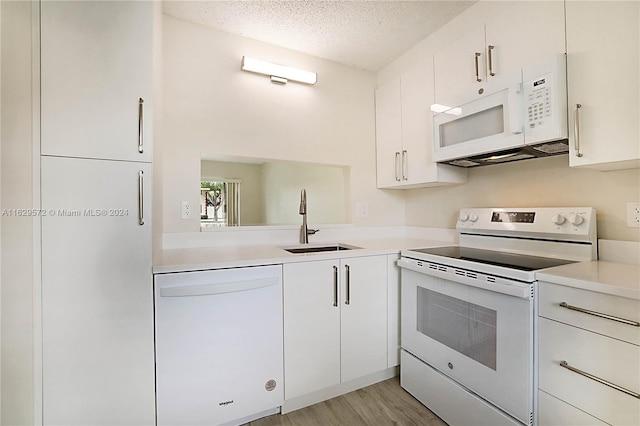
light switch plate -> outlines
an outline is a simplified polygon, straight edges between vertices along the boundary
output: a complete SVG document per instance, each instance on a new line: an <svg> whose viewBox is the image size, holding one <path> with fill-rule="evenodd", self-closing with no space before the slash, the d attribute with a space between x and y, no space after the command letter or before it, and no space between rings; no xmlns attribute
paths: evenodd
<svg viewBox="0 0 640 426"><path fill-rule="evenodd" d="M627 205L627 227L640 227L640 202L628 202Z"/></svg>
<svg viewBox="0 0 640 426"><path fill-rule="evenodd" d="M366 203L356 203L356 217L367 217L368 215L368 204Z"/></svg>

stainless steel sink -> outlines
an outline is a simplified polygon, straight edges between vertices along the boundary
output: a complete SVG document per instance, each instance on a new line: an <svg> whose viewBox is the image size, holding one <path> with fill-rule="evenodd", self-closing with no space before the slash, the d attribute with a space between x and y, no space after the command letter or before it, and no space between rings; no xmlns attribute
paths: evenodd
<svg viewBox="0 0 640 426"><path fill-rule="evenodd" d="M288 252L295 254L301 254L318 253L336 251L349 250L356 249L360 249L360 247L352 246L344 244L326 244L328 245L323 245L287 247L283 247L282 249Z"/></svg>

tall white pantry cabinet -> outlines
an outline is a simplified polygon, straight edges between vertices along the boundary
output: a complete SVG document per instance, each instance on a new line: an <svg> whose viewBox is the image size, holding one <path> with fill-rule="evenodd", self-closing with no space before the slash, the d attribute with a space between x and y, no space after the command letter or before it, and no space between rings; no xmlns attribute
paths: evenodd
<svg viewBox="0 0 640 426"><path fill-rule="evenodd" d="M41 117L41 207L47 214L42 217L42 412L44 424L86 425L91 424L155 424L151 210L152 70L154 10L153 2L133 1L93 2L56 2L42 1L40 5Z"/></svg>

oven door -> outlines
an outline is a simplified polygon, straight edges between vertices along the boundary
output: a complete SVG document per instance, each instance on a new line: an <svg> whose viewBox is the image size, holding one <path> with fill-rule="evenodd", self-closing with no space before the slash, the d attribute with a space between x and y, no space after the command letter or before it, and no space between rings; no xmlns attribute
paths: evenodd
<svg viewBox="0 0 640 426"><path fill-rule="evenodd" d="M436 264L405 258L397 262L401 269L402 348L487 401L525 424L530 424L533 408L533 285Z"/></svg>

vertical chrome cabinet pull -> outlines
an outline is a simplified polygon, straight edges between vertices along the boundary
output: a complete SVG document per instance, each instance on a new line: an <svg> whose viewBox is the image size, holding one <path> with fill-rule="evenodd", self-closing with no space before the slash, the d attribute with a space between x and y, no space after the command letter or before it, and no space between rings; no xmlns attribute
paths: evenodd
<svg viewBox="0 0 640 426"><path fill-rule="evenodd" d="M558 304L560 307L591 315L602 318L618 322L637 327L640 327L640 322L629 320L622 318L590 310L570 305L565 302L562 302Z"/></svg>
<svg viewBox="0 0 640 426"><path fill-rule="evenodd" d="M477 52L475 52L475 74L476 80L477 82L481 82L482 80L479 75L479 58L481 55L481 53Z"/></svg>
<svg viewBox="0 0 640 426"><path fill-rule="evenodd" d="M402 179L404 180L408 180L408 166L407 151L403 149L402 154Z"/></svg>
<svg viewBox="0 0 640 426"><path fill-rule="evenodd" d="M144 207L143 203L144 193L144 187L143 172L141 169L138 173L138 213L139 225L144 225Z"/></svg>
<svg viewBox="0 0 640 426"><path fill-rule="evenodd" d="M493 49L496 47L492 45L488 45L488 58L489 70L489 74L490 76L494 76L496 75L494 71L493 70L493 60L492 62L493 54Z"/></svg>
<svg viewBox="0 0 640 426"><path fill-rule="evenodd" d="M574 367L568 364L566 361L562 360L559 364L560 366L578 374L602 384L610 387L633 397L640 399L640 394L617 385L596 376Z"/></svg>
<svg viewBox="0 0 640 426"><path fill-rule="evenodd" d="M334 265L333 268L334 291L334 299L333 306L336 307L338 306L338 267Z"/></svg>
<svg viewBox="0 0 640 426"><path fill-rule="evenodd" d="M348 305L350 304L350 267L349 265L345 265L346 275L346 295L345 304Z"/></svg>
<svg viewBox="0 0 640 426"><path fill-rule="evenodd" d="M584 155L580 151L580 136L579 115L579 111L582 106L576 103L574 111L574 146L577 157L581 157Z"/></svg>
<svg viewBox="0 0 640 426"><path fill-rule="evenodd" d="M395 152L395 180L399 182L401 180L400 177L400 152Z"/></svg>
<svg viewBox="0 0 640 426"><path fill-rule="evenodd" d="M138 112L139 116L138 127L138 149L139 153L143 153L144 151L143 124L144 126L143 112L143 108L144 100L141 98L139 98L139 105Z"/></svg>

